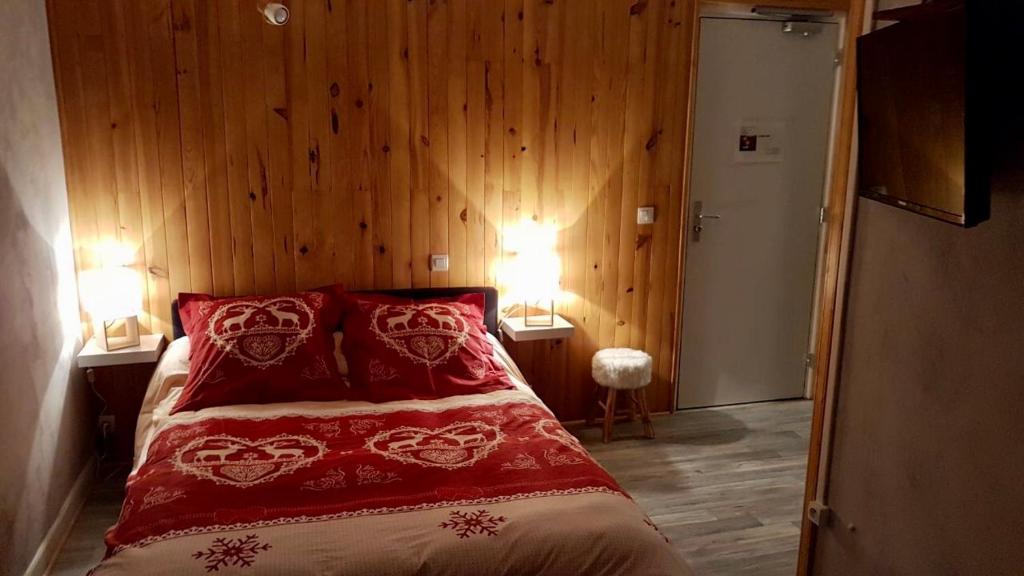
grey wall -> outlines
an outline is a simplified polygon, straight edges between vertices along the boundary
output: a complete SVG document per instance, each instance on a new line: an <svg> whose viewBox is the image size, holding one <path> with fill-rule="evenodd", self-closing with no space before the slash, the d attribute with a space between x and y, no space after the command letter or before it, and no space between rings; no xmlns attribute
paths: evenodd
<svg viewBox="0 0 1024 576"><path fill-rule="evenodd" d="M61 145L44 0L6 0L0 22L0 275L0 466L0 575L23 573L90 455L91 423L89 389L73 365L80 332Z"/></svg>
<svg viewBox="0 0 1024 576"><path fill-rule="evenodd" d="M858 200L838 392L834 447L828 501L835 514L819 534L813 573L828 576L863 575L1018 575L1024 572L1024 147L1018 135L1023 128L1021 89L1002 83L988 109L996 113L991 220L966 230L865 199ZM992 65L998 78L1021 56L1019 19L1009 18L992 26L1016 27L1016 32L991 30L995 42L1005 41L1005 46L991 47L990 55L1007 57L1007 63Z"/></svg>
<svg viewBox="0 0 1024 576"><path fill-rule="evenodd" d="M1017 186L1005 186L992 197L992 220L967 231L868 200L860 200L839 389L829 502L834 511L834 521L820 533L814 573L824 575L1019 575L1024 566L1024 295L1024 178L1017 178Z"/></svg>

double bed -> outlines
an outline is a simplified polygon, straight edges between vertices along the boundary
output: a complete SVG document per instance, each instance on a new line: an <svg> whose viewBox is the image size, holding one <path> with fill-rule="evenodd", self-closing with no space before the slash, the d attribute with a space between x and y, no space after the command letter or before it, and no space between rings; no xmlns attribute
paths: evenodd
<svg viewBox="0 0 1024 576"><path fill-rule="evenodd" d="M246 574L606 574L689 574L677 553L646 515L538 399L495 337L494 293L487 291L487 340L512 386L506 389L427 400L297 402L220 406L171 414L189 374L189 338L178 338L169 345L150 383L137 427L135 460L119 522L107 532L108 553L92 575L241 573Z"/></svg>

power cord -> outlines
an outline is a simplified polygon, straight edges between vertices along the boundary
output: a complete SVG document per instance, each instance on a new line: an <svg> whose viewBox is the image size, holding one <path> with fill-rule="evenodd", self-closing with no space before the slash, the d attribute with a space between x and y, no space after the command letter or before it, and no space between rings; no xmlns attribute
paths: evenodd
<svg viewBox="0 0 1024 576"><path fill-rule="evenodd" d="M508 308L498 321L497 326L499 341L504 341L504 333L501 329L507 319L513 315L517 311L524 308L524 304L515 303L508 307Z"/></svg>
<svg viewBox="0 0 1024 576"><path fill-rule="evenodd" d="M114 431L112 421L103 417L107 415L108 404L96 389L95 384L96 379L94 371L91 368L86 371L86 378L94 395L99 399L102 405L98 415L97 425L96 423L95 449L98 465L104 463L109 457L113 440Z"/></svg>

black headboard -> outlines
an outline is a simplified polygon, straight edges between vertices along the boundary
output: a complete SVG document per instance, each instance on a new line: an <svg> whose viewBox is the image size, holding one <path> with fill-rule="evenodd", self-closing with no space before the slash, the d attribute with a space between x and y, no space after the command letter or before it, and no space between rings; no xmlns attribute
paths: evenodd
<svg viewBox="0 0 1024 576"><path fill-rule="evenodd" d="M496 289L492 287L453 287L451 288L422 288L379 290L355 291L355 293L363 293L380 294L417 300L435 298L455 296L474 293L483 293L485 298L485 309L484 319L489 333L498 336L498 294ZM178 303L176 299L172 303L171 307L174 335L175 339L185 336L185 334L178 308Z"/></svg>

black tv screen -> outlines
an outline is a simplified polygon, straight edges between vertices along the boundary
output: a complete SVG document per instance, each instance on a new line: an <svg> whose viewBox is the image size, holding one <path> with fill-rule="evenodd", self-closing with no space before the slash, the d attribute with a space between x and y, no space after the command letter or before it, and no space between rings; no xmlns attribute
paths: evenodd
<svg viewBox="0 0 1024 576"><path fill-rule="evenodd" d="M951 3L942 9L926 9L911 17L863 36L857 42L857 68L859 119L859 192L863 196L962 226L971 226L988 218L988 191L984 136L978 123L983 114L971 114L977 95L968 83L968 32L966 8Z"/></svg>

